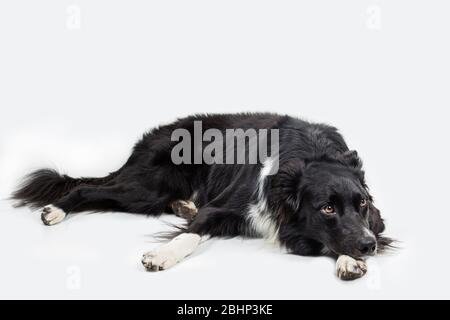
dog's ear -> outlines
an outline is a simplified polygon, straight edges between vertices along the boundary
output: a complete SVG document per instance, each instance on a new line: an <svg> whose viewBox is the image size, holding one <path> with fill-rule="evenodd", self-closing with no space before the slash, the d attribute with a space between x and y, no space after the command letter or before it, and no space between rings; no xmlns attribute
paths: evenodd
<svg viewBox="0 0 450 320"><path fill-rule="evenodd" d="M301 196L300 183L305 167L305 161L298 159L291 159L280 165L278 173L273 178L271 184L272 194L274 197L272 200L288 209L291 211L297 211L300 205Z"/></svg>
<svg viewBox="0 0 450 320"><path fill-rule="evenodd" d="M341 154L341 161L342 161L348 166L354 169L355 169L355 173L360 182L364 188L368 189L368 187L365 181L365 173L362 169L363 163L362 165L362 161L359 157L357 151L353 150L349 150Z"/></svg>
<svg viewBox="0 0 450 320"><path fill-rule="evenodd" d="M349 166L359 170L362 168L362 162L358 155L357 151L353 150L351 150L344 152L342 155L342 160Z"/></svg>
<svg viewBox="0 0 450 320"><path fill-rule="evenodd" d="M384 231L385 227L383 220L380 214L380 210L378 209L374 206L372 201L368 201L368 218L370 230L377 236Z"/></svg>

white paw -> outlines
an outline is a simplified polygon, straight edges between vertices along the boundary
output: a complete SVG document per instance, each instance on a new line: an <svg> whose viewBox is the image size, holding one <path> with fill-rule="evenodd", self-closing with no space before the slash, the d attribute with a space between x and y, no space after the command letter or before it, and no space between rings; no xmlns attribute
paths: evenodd
<svg viewBox="0 0 450 320"><path fill-rule="evenodd" d="M367 267L364 261L358 260L346 255L340 255L336 262L336 272L338 277L343 280L353 280L362 277L367 271Z"/></svg>
<svg viewBox="0 0 450 320"><path fill-rule="evenodd" d="M142 263L147 270L156 271L168 269L174 265L178 262L176 257L173 253L167 252L163 250L156 250L145 253L142 258Z"/></svg>
<svg viewBox="0 0 450 320"><path fill-rule="evenodd" d="M41 218L41 219L45 225L52 225L56 224L60 222L65 218L66 214L63 210L52 205L47 205L42 209Z"/></svg>
<svg viewBox="0 0 450 320"><path fill-rule="evenodd" d="M179 216L188 220L193 220L197 214L198 210L194 202L187 200L189 201L179 200L175 200L177 201L173 201L170 205L174 213Z"/></svg>
<svg viewBox="0 0 450 320"><path fill-rule="evenodd" d="M147 270L156 271L168 269L180 261L193 252L198 245L200 241L201 237L197 234L187 233L183 233L176 237L168 243L152 251L145 253L142 258L142 263Z"/></svg>

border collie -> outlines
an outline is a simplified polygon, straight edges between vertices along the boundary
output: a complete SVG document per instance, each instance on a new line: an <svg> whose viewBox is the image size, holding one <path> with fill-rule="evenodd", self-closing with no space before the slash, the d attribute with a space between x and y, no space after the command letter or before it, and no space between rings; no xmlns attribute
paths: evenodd
<svg viewBox="0 0 450 320"><path fill-rule="evenodd" d="M366 273L365 257L379 253L393 241L381 235L385 227L379 211L375 206L365 181L361 161L356 151L350 151L337 129L328 125L311 123L285 115L262 113L199 115L187 117L149 131L135 146L127 162L118 170L100 178L73 178L50 169L43 169L29 174L12 196L16 205L42 208L41 217L44 224L53 225L62 221L66 215L83 211L117 211L157 215L167 212L176 214L186 219L186 223L171 234L171 240L157 249L143 255L142 263L147 270L164 270L171 267L193 252L202 240L212 237L262 237L279 244L293 254L311 256L328 255L336 258L336 275L343 280L358 279ZM181 157L188 161L173 163L174 149L178 143L172 133L177 130L193 135L198 121L204 130L213 129L225 135L229 129L246 130L277 130L276 148L271 144L271 155L256 163L190 161L209 147L207 141L187 142L194 152L182 151ZM251 157L251 138L243 145L230 148L238 153L243 147L247 159ZM229 150L229 146L215 148L212 155Z"/></svg>

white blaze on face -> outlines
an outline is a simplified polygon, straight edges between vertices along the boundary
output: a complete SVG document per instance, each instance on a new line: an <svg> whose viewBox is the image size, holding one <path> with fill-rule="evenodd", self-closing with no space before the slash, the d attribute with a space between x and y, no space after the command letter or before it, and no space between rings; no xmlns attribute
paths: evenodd
<svg viewBox="0 0 450 320"><path fill-rule="evenodd" d="M367 237L371 238L375 241L376 247L375 251L373 252L376 253L377 246L377 242L376 237L372 231L367 228L364 228L364 235Z"/></svg>
<svg viewBox="0 0 450 320"><path fill-rule="evenodd" d="M274 219L272 214L269 210L267 203L267 199L264 190L265 184L267 177L271 172L273 168L272 167L274 164L274 159L270 158L266 159L260 172L260 175L258 181L258 198L256 203L250 204L248 213L248 217L250 225L256 233L266 239L270 242L274 243L278 243L278 226Z"/></svg>
<svg viewBox="0 0 450 320"><path fill-rule="evenodd" d="M364 235L367 237L373 238L374 240L376 239L374 233L370 230L368 228L364 228Z"/></svg>

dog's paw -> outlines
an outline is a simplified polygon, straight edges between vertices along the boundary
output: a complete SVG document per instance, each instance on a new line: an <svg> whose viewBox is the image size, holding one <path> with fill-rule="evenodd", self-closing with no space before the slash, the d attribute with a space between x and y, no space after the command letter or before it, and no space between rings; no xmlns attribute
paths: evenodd
<svg viewBox="0 0 450 320"><path fill-rule="evenodd" d="M65 218L66 214L62 209L58 208L53 205L46 205L42 210L41 215L41 219L45 225L52 225L56 224L60 222Z"/></svg>
<svg viewBox="0 0 450 320"><path fill-rule="evenodd" d="M354 258L344 255L340 255L336 262L336 272L338 277L342 280L353 280L362 277L367 271L367 266L364 261L359 260L355 260Z"/></svg>
<svg viewBox="0 0 450 320"><path fill-rule="evenodd" d="M141 261L145 268L150 271L166 270L176 264L194 251L197 246L199 245L201 238L198 234L188 233L182 233L169 242L154 250L144 254Z"/></svg>
<svg viewBox="0 0 450 320"><path fill-rule="evenodd" d="M156 271L165 270L171 267L177 263L177 257L169 252L162 250L156 250L145 253L142 258L142 263L148 271Z"/></svg>
<svg viewBox="0 0 450 320"><path fill-rule="evenodd" d="M170 203L170 206L175 214L179 216L188 220L193 220L194 218L197 214L198 210L194 202L188 200L188 201L181 200L177 200Z"/></svg>

